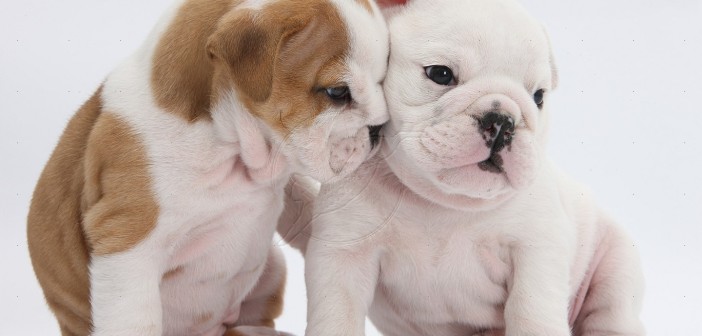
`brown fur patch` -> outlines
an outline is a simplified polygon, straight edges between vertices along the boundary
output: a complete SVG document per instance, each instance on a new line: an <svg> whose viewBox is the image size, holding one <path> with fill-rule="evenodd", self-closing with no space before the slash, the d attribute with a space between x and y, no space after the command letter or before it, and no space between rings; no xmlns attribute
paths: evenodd
<svg viewBox="0 0 702 336"><path fill-rule="evenodd" d="M35 272L50 307L56 316L63 335L88 335L91 327L90 286L88 266L91 254L98 255L118 252L127 249L142 240L154 226L159 209L151 195L145 152L127 125L111 115L103 113L99 89L71 119L44 170L37 184L29 211L27 233L30 253Z"/></svg>
<svg viewBox="0 0 702 336"><path fill-rule="evenodd" d="M34 192L28 216L27 234L29 250L35 273L43 290L47 302L58 320L62 335L88 335L91 327L90 287L88 271L89 249L82 229L81 196L84 185L84 152L90 132L101 113L100 88L81 108L68 124L60 140L42 173Z"/></svg>
<svg viewBox="0 0 702 336"><path fill-rule="evenodd" d="M344 62L349 46L348 34L344 22L334 7L325 0L296 1L279 0L256 12L250 9L234 10L222 19L216 32L209 40L209 49L215 63L214 87L215 91L213 95L216 99L228 94L232 87L236 87L238 96L250 111L280 133L286 135L295 128L311 124L315 117L332 105L324 92L325 87L344 85L342 80L348 72Z"/></svg>
<svg viewBox="0 0 702 336"><path fill-rule="evenodd" d="M147 159L145 149L129 125L111 113L103 113L96 123L91 134L86 151L84 201L84 232L94 255L103 255L125 251L142 241L153 229L156 225L159 209L152 191Z"/></svg>
<svg viewBox="0 0 702 336"><path fill-rule="evenodd" d="M206 47L207 38L214 32L218 21L238 1L230 0L213 0L205 1L189 0L181 7L174 20L161 38L153 58L152 81L152 88L155 99L160 107L172 112L189 121L193 121L209 117L211 84L213 68L208 58Z"/></svg>
<svg viewBox="0 0 702 336"><path fill-rule="evenodd" d="M334 6L325 0L296 1L292 0L281 0L270 3L256 13L251 9L235 9L240 0L220 0L204 1L190 0L182 7L162 38L153 59L152 85L155 98L161 107L191 121L208 118L212 103L235 87L239 97L250 111L282 134L287 135L293 129L311 124L315 117L331 105L324 93L324 88L343 84L342 79L347 72L344 61L350 47L345 24ZM366 0L356 0L364 6L370 7Z"/></svg>

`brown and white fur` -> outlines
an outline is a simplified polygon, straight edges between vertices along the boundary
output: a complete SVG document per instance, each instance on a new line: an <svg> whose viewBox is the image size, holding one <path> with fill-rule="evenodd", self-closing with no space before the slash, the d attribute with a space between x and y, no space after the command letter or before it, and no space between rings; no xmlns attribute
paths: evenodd
<svg viewBox="0 0 702 336"><path fill-rule="evenodd" d="M307 336L363 335L366 314L384 335L410 336L525 335L535 336L600 335L644 335L639 316L644 285L637 252L623 231L595 205L587 190L561 173L547 158L545 147L548 118L548 96L556 86L557 76L547 37L541 25L513 0L416 0L392 11L388 20L391 43L390 61L384 86L391 122L384 128L380 154L339 183L323 184L314 205L311 227L282 227L286 238L305 250L308 303ZM295 187L291 192L298 200L312 199L314 188ZM434 71L442 65L451 70L454 76ZM545 102L541 102L539 90L545 92Z"/></svg>
<svg viewBox="0 0 702 336"><path fill-rule="evenodd" d="M355 170L373 151L369 126L387 122L387 112L381 84L386 71L388 47L387 29L376 5L367 1L325 0L185 0L168 11L139 50L110 73L103 84L70 121L36 186L28 219L28 239L34 270L63 335L127 336L164 335L276 335L273 321L281 312L285 273L284 260L271 241L284 204L284 187L292 173L306 174L322 181L333 181Z"/></svg>

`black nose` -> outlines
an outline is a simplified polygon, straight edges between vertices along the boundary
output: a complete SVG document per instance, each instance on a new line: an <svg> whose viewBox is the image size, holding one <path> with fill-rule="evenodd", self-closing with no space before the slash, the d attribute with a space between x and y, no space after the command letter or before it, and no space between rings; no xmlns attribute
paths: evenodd
<svg viewBox="0 0 702 336"><path fill-rule="evenodd" d="M492 111L487 113L478 119L478 125L487 146L495 153L500 151L505 147L510 145L515 131L514 123L511 116L501 113Z"/></svg>
<svg viewBox="0 0 702 336"><path fill-rule="evenodd" d="M368 126L369 131L369 135L371 146L371 148L373 148L379 143L380 137L380 130L382 129L383 125L377 125L373 126Z"/></svg>

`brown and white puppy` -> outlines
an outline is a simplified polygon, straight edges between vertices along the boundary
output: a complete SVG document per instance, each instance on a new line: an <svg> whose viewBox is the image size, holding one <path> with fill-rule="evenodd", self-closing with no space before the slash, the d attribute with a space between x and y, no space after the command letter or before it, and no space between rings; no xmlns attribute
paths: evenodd
<svg viewBox="0 0 702 336"><path fill-rule="evenodd" d="M275 335L273 320L281 311L285 272L283 257L271 244L278 217L283 209L283 189L292 173L307 174L321 181L332 181L350 173L372 153L378 126L388 120L381 85L386 69L388 42L386 26L374 3L363 0L273 0L269 1L189 0L178 3L165 15L142 47L108 76L103 85L72 118L36 186L28 219L28 239L34 269L51 309L56 315L63 335Z"/></svg>

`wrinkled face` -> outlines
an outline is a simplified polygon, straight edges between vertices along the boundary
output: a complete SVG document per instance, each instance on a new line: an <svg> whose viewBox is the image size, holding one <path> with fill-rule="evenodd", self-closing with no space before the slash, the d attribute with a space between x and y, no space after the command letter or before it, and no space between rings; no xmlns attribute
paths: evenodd
<svg viewBox="0 0 702 336"><path fill-rule="evenodd" d="M295 172L311 176L323 182L334 181L352 172L375 151L380 126L388 120L387 110L381 83L385 77L388 53L388 35L384 20L376 6L369 1L317 0L300 1L290 0L249 1L234 10L220 22L217 32L210 38L208 47L216 65L214 84L216 99L223 100L235 90L237 98L259 121L265 124L274 148L291 163ZM214 122L227 123L227 118L213 115Z"/></svg>
<svg viewBox="0 0 702 336"><path fill-rule="evenodd" d="M385 88L391 120L384 130L383 154L391 168L409 188L418 194L439 204L458 209L483 209L495 206L532 182L539 163L547 119L546 108L549 93L555 86L556 74L552 64L548 40L541 26L525 13L521 7L509 0L452 0L440 1L418 0L390 19L391 53Z"/></svg>

